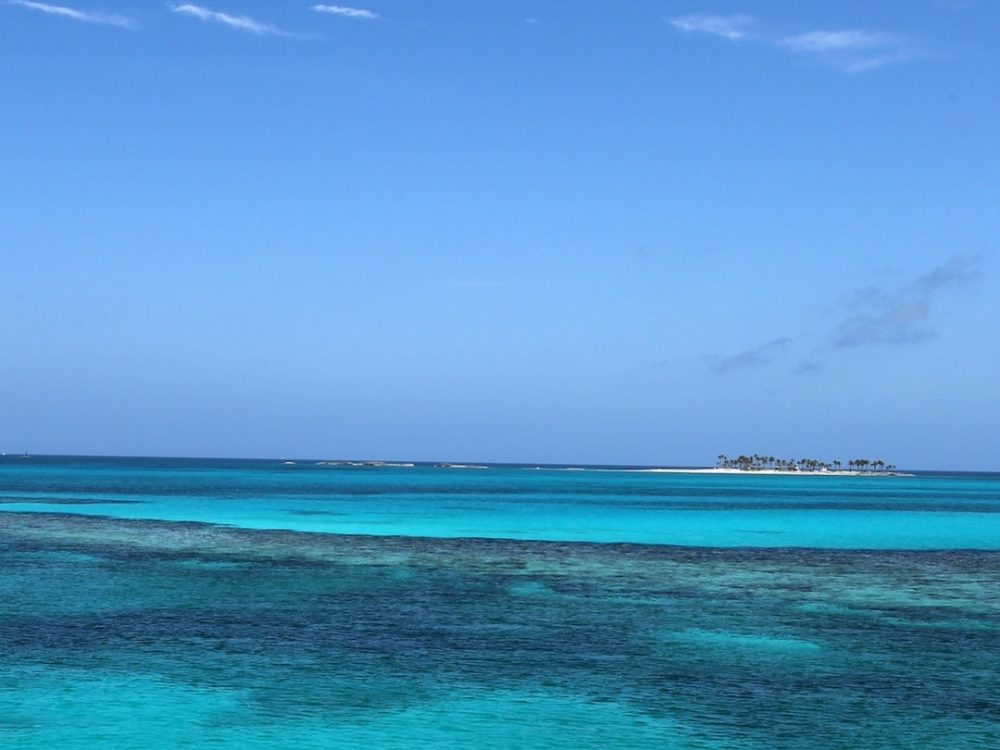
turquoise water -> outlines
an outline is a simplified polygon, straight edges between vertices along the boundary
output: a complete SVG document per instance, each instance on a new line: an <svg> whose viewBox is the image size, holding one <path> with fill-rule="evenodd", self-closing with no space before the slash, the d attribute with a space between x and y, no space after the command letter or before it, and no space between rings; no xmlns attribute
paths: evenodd
<svg viewBox="0 0 1000 750"><path fill-rule="evenodd" d="M518 468L469 469L328 467L307 463L5 458L0 464L0 748L132 748L467 748L993 748L1000 738L1000 476L977 475L858 478L690 475Z"/></svg>
<svg viewBox="0 0 1000 750"><path fill-rule="evenodd" d="M669 474L628 471L584 471L514 467L466 469L325 466L310 462L42 459L5 458L1 465L0 508L10 511L46 511L128 518L216 523L256 529L281 529L330 533L723 546L797 546L834 548L915 549L956 548L1000 549L1000 475L933 475L886 477Z"/></svg>

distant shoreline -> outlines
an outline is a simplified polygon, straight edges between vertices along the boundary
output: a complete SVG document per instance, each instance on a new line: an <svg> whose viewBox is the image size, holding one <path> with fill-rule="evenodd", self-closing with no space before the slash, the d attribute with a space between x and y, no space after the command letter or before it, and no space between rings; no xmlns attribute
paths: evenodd
<svg viewBox="0 0 1000 750"><path fill-rule="evenodd" d="M440 462L432 464L370 460L331 460L315 462L315 465L321 466L378 468L382 467L399 468L475 469L504 468L517 468L533 470L617 472L648 473L693 474L748 474L795 476L914 476L914 474L895 471L864 471L848 469L776 469L772 468L750 469L715 467L692 468L630 467L581 466L568 465L564 466L499 465ZM284 463L295 463L290 460Z"/></svg>
<svg viewBox="0 0 1000 750"><path fill-rule="evenodd" d="M870 471L823 469L818 470L749 469L710 467L712 468L660 468L638 469L634 471L658 473L726 474L763 475L814 476L885 476L908 477L914 476L914 474L896 471Z"/></svg>

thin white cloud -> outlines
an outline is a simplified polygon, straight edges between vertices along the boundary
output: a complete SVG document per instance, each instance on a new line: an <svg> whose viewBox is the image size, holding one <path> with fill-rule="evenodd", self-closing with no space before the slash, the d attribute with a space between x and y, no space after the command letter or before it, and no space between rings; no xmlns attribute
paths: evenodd
<svg viewBox="0 0 1000 750"><path fill-rule="evenodd" d="M849 72L862 72L911 57L906 48L907 44L905 39L894 35L860 30L819 30L787 37L777 41L777 45L795 54L817 56L826 63Z"/></svg>
<svg viewBox="0 0 1000 750"><path fill-rule="evenodd" d="M852 73L860 73L869 70L881 67L887 64L911 59L911 55L899 53L901 54L890 54L878 56L873 56L860 59L849 60L840 64L840 67L847 72Z"/></svg>
<svg viewBox="0 0 1000 750"><path fill-rule="evenodd" d="M116 15L81 11L76 9L62 6L57 6L30 0L8 0L8 4L15 5L42 12L48 14L88 23L111 25L126 28L130 28L134 25L132 21L125 17Z"/></svg>
<svg viewBox="0 0 1000 750"><path fill-rule="evenodd" d="M762 46L781 50L802 59L810 58L828 66L853 73L869 70L891 63L916 57L910 40L896 35L859 29L809 31L792 35L780 35L760 31L754 18L747 15L721 15L693 14L670 19L670 23L679 30L688 33L699 33L731 41L747 41Z"/></svg>
<svg viewBox="0 0 1000 750"><path fill-rule="evenodd" d="M813 31L781 39L780 44L794 51L805 52L818 52L871 49L881 47L894 41L895 38L889 35L858 30L844 30L840 31Z"/></svg>
<svg viewBox="0 0 1000 750"><path fill-rule="evenodd" d="M239 30L262 36L266 35L293 36L269 24L260 22L245 16L235 16L220 12L213 11L202 7L190 4L173 5L172 8L175 12L194 17L207 22L217 22Z"/></svg>
<svg viewBox="0 0 1000 750"><path fill-rule="evenodd" d="M316 5L311 7L314 11L333 14L351 18L372 20L380 18L378 14L368 10L348 7L328 5Z"/></svg>
<svg viewBox="0 0 1000 750"><path fill-rule="evenodd" d="M716 36L735 41L748 36L748 27L752 24L754 19L747 15L728 15L724 16L701 14L693 14L670 19L670 23L676 28L689 33L702 33Z"/></svg>

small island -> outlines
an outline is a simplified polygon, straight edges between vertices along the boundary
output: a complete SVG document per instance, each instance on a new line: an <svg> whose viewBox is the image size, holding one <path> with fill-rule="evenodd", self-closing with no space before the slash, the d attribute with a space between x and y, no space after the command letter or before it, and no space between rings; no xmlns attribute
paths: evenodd
<svg viewBox="0 0 1000 750"><path fill-rule="evenodd" d="M798 459L784 459L754 454L750 456L742 455L732 459L721 453L717 458L716 471L775 473L821 474L866 475L881 475L902 476L893 465L879 459L873 460L864 458L852 459L847 462L846 467L838 460L826 462L808 458Z"/></svg>

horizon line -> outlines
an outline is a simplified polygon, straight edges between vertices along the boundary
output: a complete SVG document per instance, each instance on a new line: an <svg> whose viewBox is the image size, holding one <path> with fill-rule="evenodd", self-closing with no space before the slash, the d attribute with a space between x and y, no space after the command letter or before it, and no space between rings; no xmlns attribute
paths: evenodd
<svg viewBox="0 0 1000 750"><path fill-rule="evenodd" d="M693 470L713 470L718 468L715 464L692 465L666 464L637 464L492 461L480 460L429 460L374 458L331 458L284 456L253 457L241 456L190 456L174 455L33 453L26 452L0 452L0 460L15 459L48 459L164 461L245 462L301 463L308 465L353 464L360 468L417 468L517 468L639 471L662 470L682 471ZM922 474L1000 474L1000 470L970 469L919 469L896 467L893 473ZM801 471L787 471L771 472L735 470L731 472L720 471L719 474L732 473L743 475L761 474L767 476L790 475L812 476L816 473ZM853 476L848 471L826 473ZM882 475L882 472L863 472L864 475Z"/></svg>

